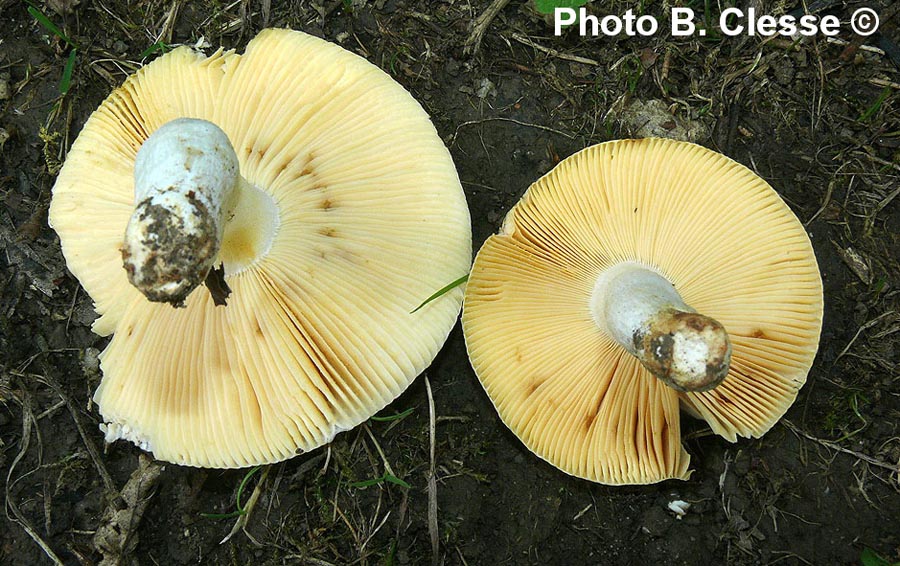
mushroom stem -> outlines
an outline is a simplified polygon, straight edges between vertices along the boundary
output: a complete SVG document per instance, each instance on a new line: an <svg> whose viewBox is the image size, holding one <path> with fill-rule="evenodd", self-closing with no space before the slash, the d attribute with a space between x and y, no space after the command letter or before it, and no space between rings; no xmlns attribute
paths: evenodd
<svg viewBox="0 0 900 566"><path fill-rule="evenodd" d="M122 256L130 282L150 300L181 306L188 295L205 280L219 253L224 231L224 220L234 204L235 187L240 185L237 156L226 134L213 123L203 120L180 118L163 125L146 140L138 152L135 165L135 209L126 228Z"/></svg>
<svg viewBox="0 0 900 566"><path fill-rule="evenodd" d="M596 324L633 355L654 375L671 387L679 391L707 391L717 386L727 376L731 354L731 345L727 332L720 323L711 318L698 313L684 302L672 284L656 271L636 262L622 262L604 271L597 279L591 299L591 312Z"/></svg>

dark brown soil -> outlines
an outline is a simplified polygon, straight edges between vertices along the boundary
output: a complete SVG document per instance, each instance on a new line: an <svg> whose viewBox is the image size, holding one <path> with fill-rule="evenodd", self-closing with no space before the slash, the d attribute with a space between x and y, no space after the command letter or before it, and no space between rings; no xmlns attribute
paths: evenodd
<svg viewBox="0 0 900 566"><path fill-rule="evenodd" d="M651 38L582 39L571 33L554 38L551 27L523 0L512 0L489 25L476 55L463 52L472 24L489 5L486 0L274 2L48 1L34 5L78 46L71 85L63 97L60 86L70 48L19 1L0 0L0 433L0 466L5 514L0 516L0 565L98 564L104 550L123 564L422 564L473 565L516 564L889 564L900 560L900 63L897 56L900 18L891 0L868 2L882 11L881 32L865 40L844 29L837 44L821 36L797 42L749 37L672 38L664 31ZM658 126L722 152L755 170L778 190L810 232L824 280L826 312L819 354L800 396L783 421L762 439L730 444L689 419L685 433L695 472L689 481L634 487L603 487L569 477L532 455L503 425L471 370L458 327L428 373L436 409L437 557L433 557L428 511L429 415L425 378L420 378L384 414L414 410L400 421L376 422L340 435L329 447L261 471L248 480L242 501L255 491L258 498L243 530L221 544L236 520L205 517L234 510L236 490L248 471L197 470L167 465L154 482L136 447L120 442L105 448L90 397L100 380L96 356L107 342L91 333L92 303L65 268L57 237L45 222L51 187L66 150L93 109L142 61L142 54L160 37L168 44L207 44L240 49L265 25L300 29L339 43L389 72L424 105L453 154L471 207L476 247L492 232L529 184L566 156L594 142L645 134L660 107L670 115ZM598 0L589 8L599 15L642 9L667 21L652 3ZM95 541L95 531L108 532L113 511L128 511L112 531L131 539L116 553ZM384 473L376 442L408 488L390 483L361 487L352 485ZM847 22L858 2L812 2ZM796 2L754 1L761 13L790 12ZM666 506L678 498L692 504L681 519ZM134 470L153 489L124 488ZM684 2L702 13L704 2Z"/></svg>

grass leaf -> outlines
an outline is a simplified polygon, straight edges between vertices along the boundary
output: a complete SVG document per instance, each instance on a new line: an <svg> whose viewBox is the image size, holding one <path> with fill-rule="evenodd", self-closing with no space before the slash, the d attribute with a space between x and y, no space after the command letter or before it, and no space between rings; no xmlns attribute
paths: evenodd
<svg viewBox="0 0 900 566"><path fill-rule="evenodd" d="M171 46L170 46L164 42L160 41L151 45L140 54L140 58L143 59L155 53L160 52L165 53L171 50Z"/></svg>
<svg viewBox="0 0 900 566"><path fill-rule="evenodd" d="M349 484L351 487L358 488L364 488L372 486L377 485L384 482L385 478L383 477L373 478L356 482L353 482Z"/></svg>
<svg viewBox="0 0 900 566"><path fill-rule="evenodd" d="M864 566L898 566L899 563L889 561L878 554L870 548L865 547L860 556L860 563Z"/></svg>
<svg viewBox="0 0 900 566"><path fill-rule="evenodd" d="M411 407L401 412L393 415L383 416L374 416L370 417L371 421L382 422L388 422L401 419L405 417L414 412L415 407Z"/></svg>
<svg viewBox="0 0 900 566"><path fill-rule="evenodd" d="M388 473L384 474L383 479L388 482L410 489L412 487L407 482Z"/></svg>
<svg viewBox="0 0 900 566"><path fill-rule="evenodd" d="M410 484L399 478L387 472L383 476L350 483L349 486L356 488L366 488L386 482L392 483L409 489L411 488Z"/></svg>
<svg viewBox="0 0 900 566"><path fill-rule="evenodd" d="M885 86L874 103L860 115L859 120L861 122L867 122L876 114L881 107L883 103L888 97L891 94L892 90L890 86Z"/></svg>
<svg viewBox="0 0 900 566"><path fill-rule="evenodd" d="M43 27L48 31L59 38L70 46L77 49L77 45L64 33L45 15L36 7L30 3L29 4L26 11Z"/></svg>
<svg viewBox="0 0 900 566"><path fill-rule="evenodd" d="M236 495L236 506L240 514L242 514L245 512L241 503L241 497L244 490L250 478L260 470L263 466L254 466L245 476L239 486Z"/></svg>
<svg viewBox="0 0 900 566"><path fill-rule="evenodd" d="M68 91L71 85L71 81L77 54L77 49L73 48L70 52L65 65L59 84L59 93L64 96Z"/></svg>
<svg viewBox="0 0 900 566"><path fill-rule="evenodd" d="M587 4L590 0L534 0L535 7L539 13L546 14L553 14L556 8L578 8Z"/></svg>
<svg viewBox="0 0 900 566"><path fill-rule="evenodd" d="M431 302L447 293L458 286L464 283L468 280L469 275L467 274L442 288L430 296L409 314L413 314Z"/></svg>
<svg viewBox="0 0 900 566"><path fill-rule="evenodd" d="M236 499L236 510L228 513L200 513L200 516L204 518L217 520L234 518L246 514L246 511L241 502L242 495L251 477L257 473L263 466L255 466L247 472L238 487L235 499Z"/></svg>

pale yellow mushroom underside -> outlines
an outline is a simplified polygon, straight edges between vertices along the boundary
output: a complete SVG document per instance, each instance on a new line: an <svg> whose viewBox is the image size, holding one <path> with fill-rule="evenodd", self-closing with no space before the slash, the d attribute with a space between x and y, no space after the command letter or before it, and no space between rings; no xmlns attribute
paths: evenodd
<svg viewBox="0 0 900 566"><path fill-rule="evenodd" d="M466 202L452 160L423 109L404 89L374 65L334 45L298 32L267 29L251 42L243 55L220 51L208 57L180 47L143 68L117 89L89 119L69 155L55 187L49 219L60 236L67 264L93 299L99 315L94 331L114 335L102 358L103 380L94 397L105 420L164 460L196 466L235 467L278 461L329 442L337 432L354 427L393 400L430 364L454 325L463 295L456 289L411 315L421 301L468 270L471 259L470 222ZM227 133L237 153L242 177L273 196L281 219L269 253L246 270L226 275L232 294L226 307L215 307L205 288L192 293L184 310L147 302L127 281L119 250L133 203L133 167L137 149L153 130L178 116L210 120ZM226 243L222 254L241 255L240 245Z"/></svg>
<svg viewBox="0 0 900 566"><path fill-rule="evenodd" d="M533 185L508 215L501 233L490 237L478 254L466 290L462 322L473 367L505 423L539 456L572 475L608 484L639 484L689 476L689 456L681 445L679 405L708 422L714 432L733 442L737 436L757 437L769 430L793 402L814 359L821 327L822 285L810 240L796 217L768 184L742 165L698 145L657 139L613 141L588 148L567 159ZM687 304L722 323L731 336L733 351L730 374L718 388L704 393L678 393L661 383L593 323L588 303L598 274L611 265L630 259L655 268L670 280Z"/></svg>

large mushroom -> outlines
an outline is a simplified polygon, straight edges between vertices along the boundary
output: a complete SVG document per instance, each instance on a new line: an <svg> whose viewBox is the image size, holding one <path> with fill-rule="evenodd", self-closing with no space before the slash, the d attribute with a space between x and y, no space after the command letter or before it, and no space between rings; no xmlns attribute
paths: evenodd
<svg viewBox="0 0 900 566"><path fill-rule="evenodd" d="M411 314L424 298L467 271L471 260L470 222L465 199L451 158L422 107L385 73L363 59L321 39L290 30L265 30L249 43L243 55L221 50L208 57L187 48L178 48L141 69L105 100L84 125L54 186L50 215L69 267L93 299L99 315L93 329L101 335L114 334L102 357L103 378L94 398L103 417L107 440L129 439L164 461L203 467L238 467L278 461L329 442L338 432L352 428L392 401L431 363L452 328L461 306L462 290L454 290Z"/></svg>
<svg viewBox="0 0 900 566"><path fill-rule="evenodd" d="M759 437L769 430L794 401L815 356L822 320L822 286L813 250L805 230L774 190L753 172L722 155L694 144L660 139L610 141L586 149L566 159L531 186L507 216L499 234L490 237L478 253L467 286L462 319L467 348L476 373L503 420L531 451L572 475L607 484L642 484L689 476L689 456L680 443L680 407L707 421L714 432L733 442L738 436Z"/></svg>

